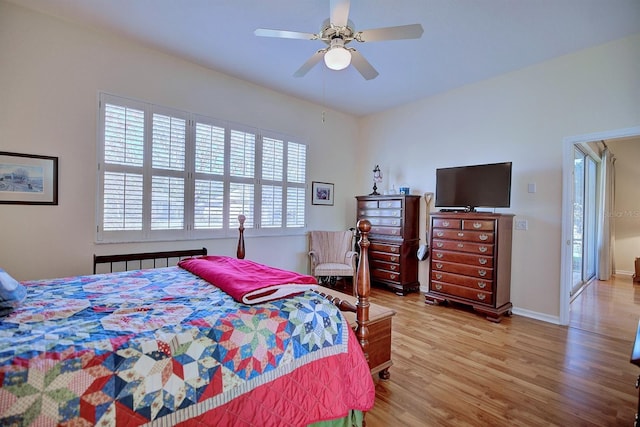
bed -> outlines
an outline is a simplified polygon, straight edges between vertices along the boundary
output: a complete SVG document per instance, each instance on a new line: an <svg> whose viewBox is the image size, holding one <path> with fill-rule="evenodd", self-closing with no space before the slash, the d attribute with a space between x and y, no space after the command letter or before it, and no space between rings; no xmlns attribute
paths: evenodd
<svg viewBox="0 0 640 427"><path fill-rule="evenodd" d="M375 389L367 361L368 340L369 270L367 257L369 222L360 222L362 260L357 273L355 306L322 293L310 283L288 296L247 304L188 270L190 263L221 258L235 266L231 258L206 255L206 250L103 256L94 257L94 270L99 263L139 262L141 268L57 279L21 282L27 297L0 319L0 425L33 426L61 425L256 426L303 426L330 421L342 426L363 425L363 414L374 405ZM147 267L145 259L160 254L168 260L178 257L178 265ZM358 325L354 333L339 309L354 311ZM241 221L237 260L245 269L243 228Z"/></svg>

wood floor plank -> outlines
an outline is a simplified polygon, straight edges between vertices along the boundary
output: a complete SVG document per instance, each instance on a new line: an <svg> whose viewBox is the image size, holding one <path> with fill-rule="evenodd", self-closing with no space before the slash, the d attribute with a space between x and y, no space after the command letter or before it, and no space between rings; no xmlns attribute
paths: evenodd
<svg viewBox="0 0 640 427"><path fill-rule="evenodd" d="M640 371L629 360L640 312L640 284L634 285L629 277L623 276L604 282L596 282L585 289L572 304L570 325L565 327L514 315L497 324L464 307L433 306L425 304L422 294L414 293L401 297L385 289L373 288L371 301L394 309L397 313L393 320L391 379L387 381L376 379L376 405L366 416L367 427L409 426L632 426L638 397L634 384Z"/></svg>

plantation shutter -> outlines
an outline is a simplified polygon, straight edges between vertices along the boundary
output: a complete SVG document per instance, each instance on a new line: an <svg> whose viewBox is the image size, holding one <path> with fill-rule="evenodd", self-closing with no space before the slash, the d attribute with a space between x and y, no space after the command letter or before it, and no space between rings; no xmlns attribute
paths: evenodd
<svg viewBox="0 0 640 427"><path fill-rule="evenodd" d="M262 137L262 168L261 226L265 228L277 228L282 227L283 195L283 179L284 171L283 167L284 159L284 142L278 139L267 137Z"/></svg>
<svg viewBox="0 0 640 427"><path fill-rule="evenodd" d="M287 180L286 227L299 227L301 228L305 226L306 192L306 145L292 142L288 142L287 147Z"/></svg>
<svg viewBox="0 0 640 427"><path fill-rule="evenodd" d="M116 230L142 230L143 224L143 172L144 146L144 126L145 114L143 110L105 103L104 110L104 167L109 169L104 171L102 191L102 219L103 229L107 231Z"/></svg>
<svg viewBox="0 0 640 427"><path fill-rule="evenodd" d="M245 230L254 235L284 234L290 229L304 229L306 211L306 145L287 141L287 137L274 133L265 134L253 128L103 93L100 97L100 110L98 154L98 194L96 210L96 240L107 242L131 242L200 239L235 235L240 213L246 217Z"/></svg>
<svg viewBox="0 0 640 427"><path fill-rule="evenodd" d="M228 227L232 229L237 227L238 223L237 221L238 215L242 214L246 216L245 228L254 228L254 222L255 178L256 137L256 133L232 129L230 132L230 150L229 157L230 171L229 206Z"/></svg>

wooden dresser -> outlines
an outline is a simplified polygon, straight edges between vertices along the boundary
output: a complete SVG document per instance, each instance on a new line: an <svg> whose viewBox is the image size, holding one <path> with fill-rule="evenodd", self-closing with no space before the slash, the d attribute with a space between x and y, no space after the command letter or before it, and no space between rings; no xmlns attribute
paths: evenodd
<svg viewBox="0 0 640 427"><path fill-rule="evenodd" d="M389 287L400 295L419 290L417 250L419 246L419 212L421 195L390 195L386 196L357 196L357 220L366 219L371 223L369 255L371 282Z"/></svg>
<svg viewBox="0 0 640 427"><path fill-rule="evenodd" d="M429 288L424 297L428 303L438 303L446 301L452 301L472 306L476 310L486 315L488 320L499 322L502 314L511 314L512 303L510 301L511 255L513 215L475 212L437 212L431 214L431 252Z"/></svg>

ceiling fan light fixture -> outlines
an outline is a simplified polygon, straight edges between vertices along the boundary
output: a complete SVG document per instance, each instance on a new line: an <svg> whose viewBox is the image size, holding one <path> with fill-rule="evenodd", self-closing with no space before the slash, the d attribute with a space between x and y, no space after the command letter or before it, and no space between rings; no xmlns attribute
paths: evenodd
<svg viewBox="0 0 640 427"><path fill-rule="evenodd" d="M341 38L336 38L331 41L331 45L327 52L324 55L324 61L327 67L331 69L336 71L345 69L350 65L351 61L351 52L344 47L344 42Z"/></svg>

